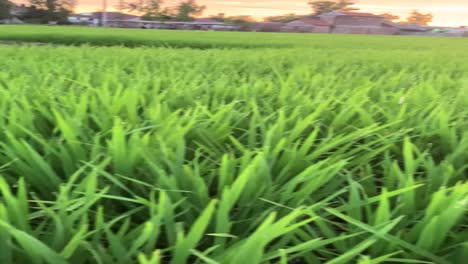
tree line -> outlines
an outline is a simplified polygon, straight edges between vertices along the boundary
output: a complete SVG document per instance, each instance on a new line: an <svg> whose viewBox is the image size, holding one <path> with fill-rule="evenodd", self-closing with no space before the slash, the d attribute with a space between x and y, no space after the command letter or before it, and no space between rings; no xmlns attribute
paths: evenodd
<svg viewBox="0 0 468 264"><path fill-rule="evenodd" d="M150 20L163 21L167 20L188 21L194 20L194 16L201 15L206 7L198 5L194 0L186 1L175 7L164 7L164 0L134 0L132 1L120 1L116 8L119 10L133 12L140 14L144 20ZM319 15L325 13L336 11L358 11L359 9L355 6L355 2L348 0L320 0L318 1L309 1L308 3L312 10L312 15ZM253 17L245 15L227 16L223 12L210 17L213 19L222 22L228 22L240 25L250 24L256 20ZM433 14L424 14L414 10L403 23L425 25L433 21ZM266 17L263 21L270 22L289 22L306 16L298 15L293 13L283 15ZM400 17L389 13L379 14L379 15L385 17L387 21L395 21L400 20Z"/></svg>
<svg viewBox="0 0 468 264"><path fill-rule="evenodd" d="M355 2L348 0L342 0L330 1L324 0L326 1L309 1L308 3L312 10L312 15L319 15L335 11L357 11L360 9L355 6ZM417 10L413 10L406 19L407 20L400 21L400 23L409 24L428 25L433 19L433 15L429 13L427 14L421 13ZM264 19L265 21L274 22L288 22L304 17L309 16L299 15L292 13L278 16L271 16ZM388 13L377 14L383 17L388 21L393 22L401 20L400 16Z"/></svg>
<svg viewBox="0 0 468 264"><path fill-rule="evenodd" d="M162 0L120 0L114 8L122 12L138 14L145 20L162 21L193 21L196 17L201 15L206 8L206 6L198 4L196 0L181 0L175 4L169 5ZM78 0L29 0L29 4L26 12L21 15L20 19L30 22L41 23L46 23L49 21L66 22L68 16L73 12ZM359 10L351 0L320 0L316 1L309 1L308 3L312 10L312 15L318 15L334 11L355 11ZM226 16L223 12L211 17L212 19L223 22L229 22L240 25L251 23L255 21L253 17L244 15L232 16ZM433 15L421 13L415 10L401 23L425 25L433 21ZM282 15L266 17L263 21L272 22L287 22L308 16L299 15L292 13ZM8 0L0 0L0 20L11 18L10 10L14 4ZM399 16L388 13L378 15L385 17L389 21L396 21L401 20Z"/></svg>
<svg viewBox="0 0 468 264"><path fill-rule="evenodd" d="M145 19L150 20L167 20L190 21L202 14L206 7L202 5L197 4L196 0L187 0L179 1L176 5L165 6L162 0L135 0L131 1L119 1L115 8L120 11L128 13L136 13ZM78 0L29 0L29 4L25 6L26 12L22 13L19 18L27 22L36 23L47 23L50 21L55 21L59 23L67 23L68 17L72 14ZM10 0L0 0L0 20L11 18L11 9L14 5Z"/></svg>
<svg viewBox="0 0 468 264"><path fill-rule="evenodd" d="M29 0L29 5L24 7L27 11L22 13L17 17L23 20L34 23L46 23L49 21L67 21L67 17L72 13L72 11L76 4L76 0ZM0 0L0 20L6 19L10 19L12 17L11 10L15 6L11 1L7 0Z"/></svg>
<svg viewBox="0 0 468 264"><path fill-rule="evenodd" d="M172 20L181 21L192 21L198 16L202 14L206 7L206 6L197 4L196 0L189 0L181 1L174 5L165 5L164 0L141 0L125 1L121 0L115 7L118 11L125 12L134 13L140 15L143 20L164 21Z"/></svg>
<svg viewBox="0 0 468 264"><path fill-rule="evenodd" d="M0 20L8 19L11 17L10 10L14 4L7 0L0 0Z"/></svg>

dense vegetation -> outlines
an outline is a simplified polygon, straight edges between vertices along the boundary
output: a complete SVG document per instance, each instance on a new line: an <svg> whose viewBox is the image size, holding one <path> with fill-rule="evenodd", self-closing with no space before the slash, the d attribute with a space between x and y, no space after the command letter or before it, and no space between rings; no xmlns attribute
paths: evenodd
<svg viewBox="0 0 468 264"><path fill-rule="evenodd" d="M85 42L97 45L96 39L158 43L157 37L176 42L205 45L216 39L213 45L222 49L92 47L5 45L0 47L0 263L358 263L461 263L468 258L467 206L468 202L468 54L465 48L468 41L455 39L397 38L382 37L237 33L229 34L197 32L170 32L90 29ZM1 39L23 40L53 31L34 32L34 28L20 27L15 31L0 27ZM296 48L232 48L248 40L256 45L285 44ZM83 36L85 28L70 32L60 29L63 34L55 37L61 43L70 36ZM96 32L106 32L115 39L98 38Z"/></svg>
<svg viewBox="0 0 468 264"><path fill-rule="evenodd" d="M145 46L175 48L209 49L214 48L232 49L237 48L286 48L301 47L319 49L326 48L327 50L340 49L361 50L365 49L378 50L426 50L439 49L463 52L467 44L467 39L459 38L448 40L443 38L423 37L377 36L367 36L363 35L358 38L352 35L310 34L280 33L230 32L189 31L159 30L143 30L111 28L69 27L45 26L0 26L0 41L11 43L17 42L50 43L56 44L75 45L87 44L97 46L121 46L134 47Z"/></svg>

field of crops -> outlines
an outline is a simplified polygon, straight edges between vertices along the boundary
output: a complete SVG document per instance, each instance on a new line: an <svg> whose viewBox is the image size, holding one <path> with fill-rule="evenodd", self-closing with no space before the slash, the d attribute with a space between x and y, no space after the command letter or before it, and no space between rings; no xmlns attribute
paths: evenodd
<svg viewBox="0 0 468 264"><path fill-rule="evenodd" d="M399 49L408 50L442 49L463 52L467 44L467 40L462 38L456 38L449 40L442 38L403 37L387 36L361 36L357 38L351 35L314 34L313 36L306 34L265 33L245 32L220 32L198 31L143 30L112 28L63 27L31 26L0 26L0 41L15 42L26 42L74 45L89 44L99 46L121 46L134 47L145 46L175 48L209 49L216 48L250 48L290 48L297 47L321 49L342 49L359 50L368 49L391 50Z"/></svg>
<svg viewBox="0 0 468 264"><path fill-rule="evenodd" d="M39 27L5 27L0 27L0 40L46 42L75 45L0 45L0 263L139 263L143 264L224 263L338 264L415 263L457 264L468 260L468 40L420 38L284 34L191 32Z"/></svg>

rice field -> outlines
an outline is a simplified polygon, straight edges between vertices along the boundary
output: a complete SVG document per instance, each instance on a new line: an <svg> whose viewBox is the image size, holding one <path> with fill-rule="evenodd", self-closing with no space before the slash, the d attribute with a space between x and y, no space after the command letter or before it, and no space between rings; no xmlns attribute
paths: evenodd
<svg viewBox="0 0 468 264"><path fill-rule="evenodd" d="M366 36L193 32L12 26L0 29L0 39L9 43L0 47L0 263L138 263L143 264L216 263L345 264L410 263L465 264L468 256L468 40ZM22 44L29 41L51 44L41 46Z"/></svg>

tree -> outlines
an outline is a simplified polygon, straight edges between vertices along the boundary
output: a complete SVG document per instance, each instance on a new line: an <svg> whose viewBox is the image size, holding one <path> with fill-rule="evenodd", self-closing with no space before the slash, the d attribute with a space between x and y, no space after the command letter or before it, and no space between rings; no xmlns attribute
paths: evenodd
<svg viewBox="0 0 468 264"><path fill-rule="evenodd" d="M386 21L394 22L395 20L399 20L400 18L399 16L388 13L384 13L382 14L377 15L383 17L384 17Z"/></svg>
<svg viewBox="0 0 468 264"><path fill-rule="evenodd" d="M76 0L30 0L31 8L35 11L30 13L34 14L35 13L40 13L42 22L53 21L63 22L67 20L68 15L72 12L76 4ZM44 15L46 17L42 17Z"/></svg>
<svg viewBox="0 0 468 264"><path fill-rule="evenodd" d="M143 20L158 20L163 21L168 20L189 21L193 21L195 16L201 15L206 6L198 5L195 0L185 0L174 6L168 7L164 7L164 0L133 0L128 2L121 0L115 7L119 10L126 11L137 14L141 15Z"/></svg>
<svg viewBox="0 0 468 264"><path fill-rule="evenodd" d="M116 6L115 6L117 10L126 11L133 13L137 13L143 15L152 16L156 16L160 13L162 8L163 0L136 0L128 2L126 1L120 0Z"/></svg>
<svg viewBox="0 0 468 264"><path fill-rule="evenodd" d="M123 0L119 0L117 4L114 6L116 10L123 11L127 10L128 4L127 2Z"/></svg>
<svg viewBox="0 0 468 264"><path fill-rule="evenodd" d="M243 26L247 26L255 22L255 19L253 17L246 15L241 15L225 17L225 13L219 13L216 15L214 15L210 17L212 19L221 22L226 22L228 23L237 25L242 27Z"/></svg>
<svg viewBox="0 0 468 264"><path fill-rule="evenodd" d="M28 23L46 23L49 21L48 17L48 13L47 11L43 9L39 9L35 6L29 6L26 12L21 15L20 19Z"/></svg>
<svg viewBox="0 0 468 264"><path fill-rule="evenodd" d="M290 14L286 14L277 16L271 16L264 18L264 21L269 22L282 22L284 23L292 21L303 17L303 16L295 14L296 13L288 13Z"/></svg>
<svg viewBox="0 0 468 264"><path fill-rule="evenodd" d="M226 22L238 26L240 30L247 30L255 21L256 20L252 17L247 15L239 15L235 16L232 16L225 18L224 22Z"/></svg>
<svg viewBox="0 0 468 264"><path fill-rule="evenodd" d="M430 13L426 14L421 13L416 10L413 10L410 15L407 19L407 23L410 24L424 25L428 25L433 20L434 16L431 14Z"/></svg>
<svg viewBox="0 0 468 264"><path fill-rule="evenodd" d="M147 20L165 20L167 12L167 8L163 8L163 0L136 0L129 2L120 0L116 6L115 6L117 10L123 11L127 11L132 13L136 13L142 16L142 19Z"/></svg>
<svg viewBox="0 0 468 264"><path fill-rule="evenodd" d="M40 9L48 10L50 12L58 12L62 10L67 10L71 12L74 8L76 4L76 0L30 0L31 5L35 6Z"/></svg>
<svg viewBox="0 0 468 264"><path fill-rule="evenodd" d="M210 16L210 18L216 21L220 22L224 22L226 18L225 13L217 13L219 14Z"/></svg>
<svg viewBox="0 0 468 264"><path fill-rule="evenodd" d="M230 23L237 24L251 23L255 22L255 19L253 17L246 15L238 15L236 16L232 16L225 18L225 21L232 22Z"/></svg>
<svg viewBox="0 0 468 264"><path fill-rule="evenodd" d="M201 5L197 5L196 0L187 0L179 3L175 8L176 14L175 19L179 21L192 21L194 20L194 16L198 16L202 14L206 7L206 6Z"/></svg>
<svg viewBox="0 0 468 264"><path fill-rule="evenodd" d="M345 0L338 0L336 1L311 1L308 3L311 7L312 8L315 15L318 15L335 11L352 11L359 10L358 8L352 7L355 3L353 1Z"/></svg>
<svg viewBox="0 0 468 264"><path fill-rule="evenodd" d="M11 18L10 9L11 11L12 4L10 1L6 0L0 0L0 20L2 20Z"/></svg>

